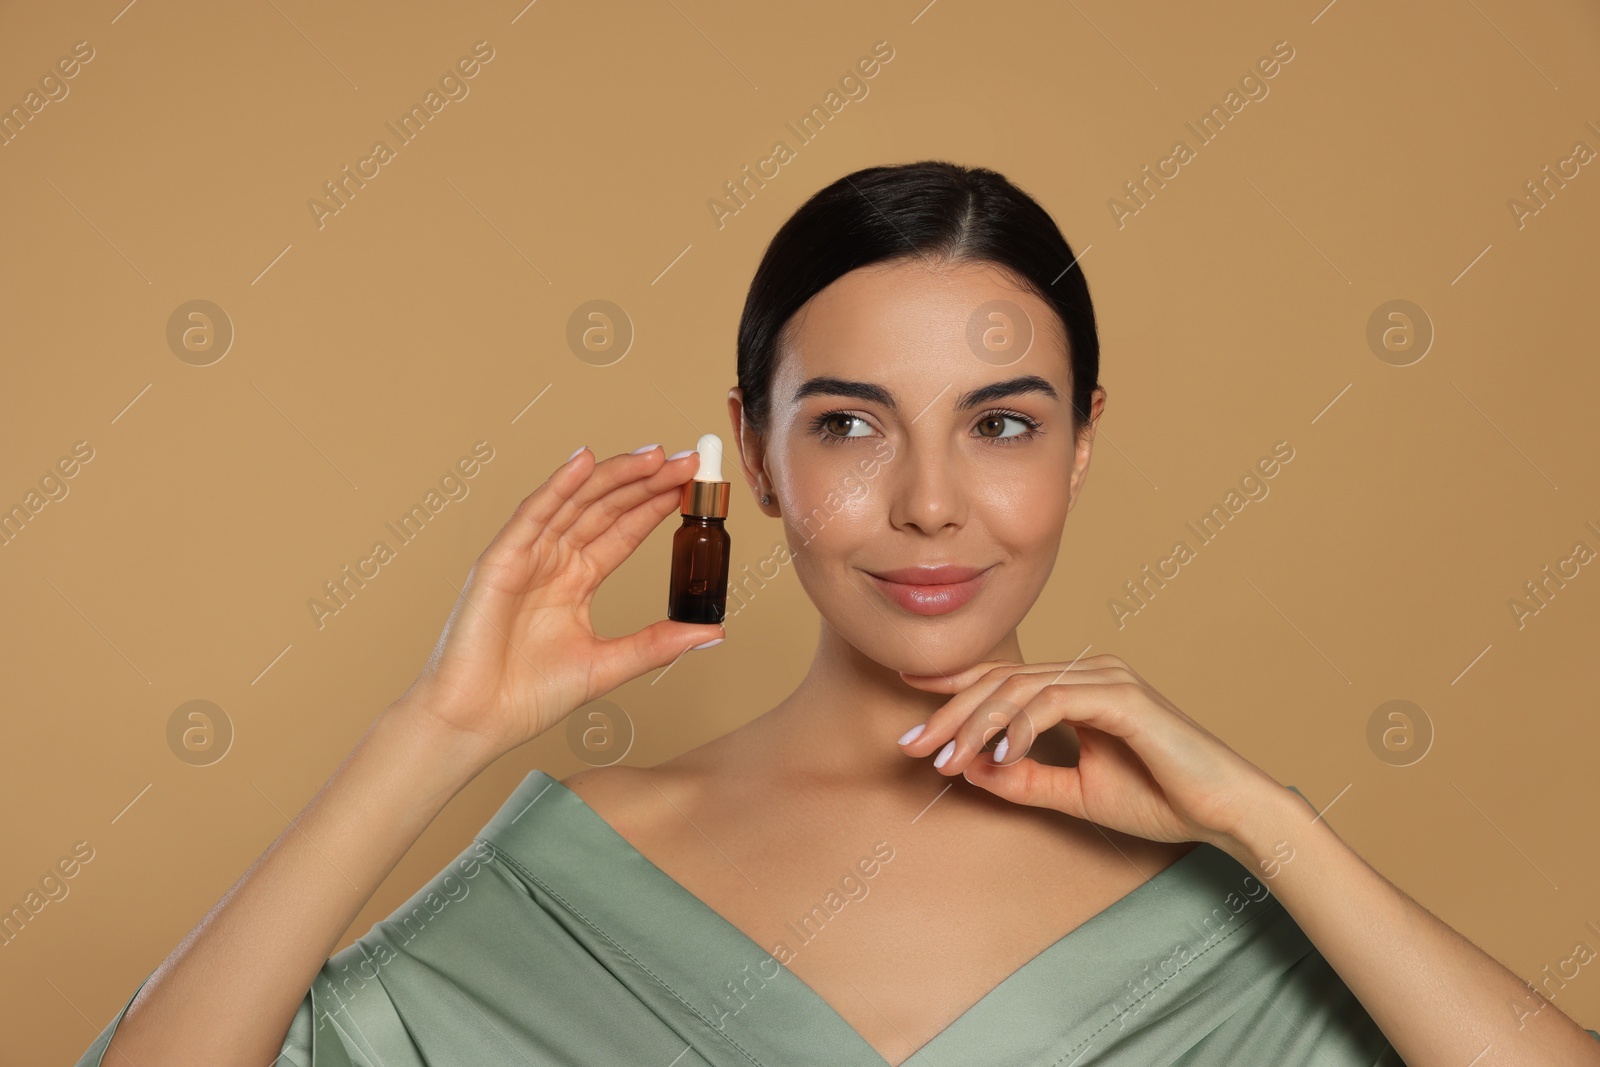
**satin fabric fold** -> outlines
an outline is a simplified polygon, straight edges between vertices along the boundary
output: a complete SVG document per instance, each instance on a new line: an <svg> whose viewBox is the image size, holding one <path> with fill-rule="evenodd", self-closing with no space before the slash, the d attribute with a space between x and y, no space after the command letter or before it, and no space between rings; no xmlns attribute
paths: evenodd
<svg viewBox="0 0 1600 1067"><path fill-rule="evenodd" d="M885 1067L887 1061L816 993L770 954L638 852L578 796L544 771L533 770L463 852L399 909L325 963L296 1012L277 1062L282 1067L441 1067L448 1064L644 1064L671 1067L826 1064L832 1067ZM1031 959L904 1061L907 1067L962 1067L966 1065L1164 1067L1403 1065L1370 1016L1263 883L1225 853L1204 843ZM77 1063L97 1067L132 997Z"/></svg>

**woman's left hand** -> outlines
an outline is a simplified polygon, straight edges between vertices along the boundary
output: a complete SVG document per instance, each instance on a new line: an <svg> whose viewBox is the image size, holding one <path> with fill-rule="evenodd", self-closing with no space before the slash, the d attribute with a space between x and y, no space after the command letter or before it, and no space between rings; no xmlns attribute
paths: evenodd
<svg viewBox="0 0 1600 1067"><path fill-rule="evenodd" d="M901 747L910 756L927 756L951 747L939 770L946 775L964 774L967 780L1011 802L1055 809L1128 834L1161 842L1203 841L1222 847L1233 845L1264 796L1280 797L1285 788L1166 699L1116 656L1102 654L1067 663L984 662L949 677L900 674L906 683L922 690L956 694L930 718L921 734ZM1078 734L1079 758L1076 767L1051 766L1025 756L1037 735L1063 721ZM1004 759L998 763L983 749L990 737L1006 732Z"/></svg>

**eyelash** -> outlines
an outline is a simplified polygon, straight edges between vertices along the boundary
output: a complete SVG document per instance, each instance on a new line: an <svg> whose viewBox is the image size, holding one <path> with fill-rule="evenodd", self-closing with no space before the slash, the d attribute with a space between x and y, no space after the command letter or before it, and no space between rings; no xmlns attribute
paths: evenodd
<svg viewBox="0 0 1600 1067"><path fill-rule="evenodd" d="M1005 447L1036 437L1042 432L1038 421L1020 412L1007 409L993 409L987 412L977 421L981 422L996 416L1011 418L1023 423L1027 428L1024 432L1002 438L983 437L989 443ZM809 431L827 444L839 444L856 439L855 435L835 435L827 432L824 428L828 421L835 416L845 416L865 422L861 416L849 410L835 409L818 414L809 422Z"/></svg>

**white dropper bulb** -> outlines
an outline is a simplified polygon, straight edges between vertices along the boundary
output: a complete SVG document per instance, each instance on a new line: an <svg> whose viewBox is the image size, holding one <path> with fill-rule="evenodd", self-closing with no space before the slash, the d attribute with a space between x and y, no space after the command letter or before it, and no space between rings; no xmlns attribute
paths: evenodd
<svg viewBox="0 0 1600 1067"><path fill-rule="evenodd" d="M721 469L723 451L720 436L708 432L700 437L696 449L698 456L699 466L693 480L705 482L718 482L723 481Z"/></svg>

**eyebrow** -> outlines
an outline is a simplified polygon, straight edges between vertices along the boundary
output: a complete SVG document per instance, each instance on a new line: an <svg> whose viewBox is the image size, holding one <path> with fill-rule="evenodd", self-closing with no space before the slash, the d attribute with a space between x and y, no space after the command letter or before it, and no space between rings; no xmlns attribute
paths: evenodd
<svg viewBox="0 0 1600 1067"><path fill-rule="evenodd" d="M841 396L879 404L894 411L899 408L891 391L879 384L849 380L831 376L818 376L807 380L793 394L791 401L796 403L808 396L818 395ZM1030 374L985 385L962 394L957 400L956 409L961 411L1002 398L1026 394L1037 393L1055 400L1060 400L1058 392L1045 378Z"/></svg>

